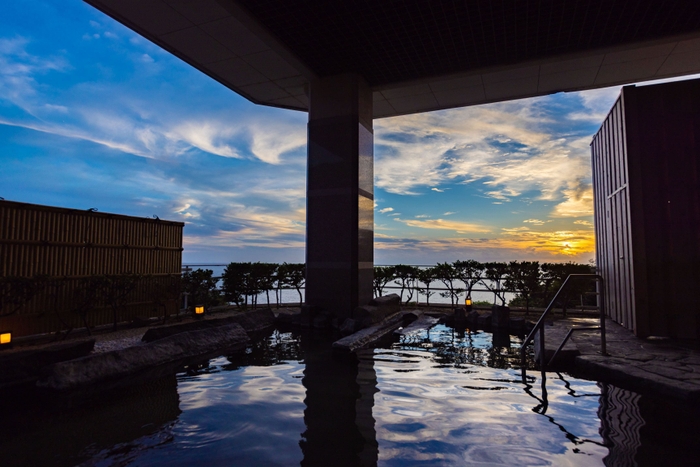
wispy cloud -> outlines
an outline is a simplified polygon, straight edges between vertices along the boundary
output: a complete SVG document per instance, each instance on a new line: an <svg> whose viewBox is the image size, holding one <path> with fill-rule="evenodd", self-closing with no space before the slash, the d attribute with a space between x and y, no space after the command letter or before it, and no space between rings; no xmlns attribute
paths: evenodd
<svg viewBox="0 0 700 467"><path fill-rule="evenodd" d="M139 70L134 71L131 84L144 89L155 88L154 92L140 94L126 87L122 79L103 79L99 83L81 82L77 75L86 72L84 63L77 69L61 56L36 55L29 52L30 40L24 37L0 38L0 101L4 100L21 109L23 113L2 116L2 123L36 130L57 135L89 141L131 154L152 158L176 157L191 150L198 150L221 157L255 159L268 164L279 165L286 153L303 151L307 140L302 119L290 113L290 118L277 118L271 121L263 115L270 110L250 105L246 117L242 118L241 109L225 109L225 101L208 108L197 106L186 97L180 101L172 101L170 90L165 91L156 84L163 76L138 76ZM73 73L73 85L58 92L43 84L49 72ZM135 56L147 66L152 66L154 58L130 47L126 57ZM118 35L105 31L104 35L116 40ZM101 25L93 21L92 29L100 29ZM188 90L182 89L183 98Z"/></svg>
<svg viewBox="0 0 700 467"><path fill-rule="evenodd" d="M402 219L396 218L395 221L401 222L409 226L423 229L440 230L447 230L459 233L486 233L492 231L488 227L477 224L440 219L428 220Z"/></svg>
<svg viewBox="0 0 700 467"><path fill-rule="evenodd" d="M593 215L593 196L592 185L581 185L563 191L566 197L564 201L556 205L552 213L552 217L580 217Z"/></svg>
<svg viewBox="0 0 700 467"><path fill-rule="evenodd" d="M36 79L36 75L45 75L51 72L64 72L70 68L69 64L65 58L59 55L49 56L36 56L27 52L27 47L30 42L28 38L20 36L0 38L0 99L11 103L31 114L34 106L29 103L37 97L39 86ZM46 100L42 100L41 105L46 104Z"/></svg>
<svg viewBox="0 0 700 467"><path fill-rule="evenodd" d="M156 46L79 1L63 7L61 14L45 13L44 22L55 21L60 34L27 27L7 28L0 40L0 124L7 135L2 173L3 195L11 199L18 193L29 202L83 206L134 215L153 215L185 222L186 255L218 251L248 259L269 250L271 260L290 250L303 257L305 212L306 114L255 106ZM429 263L470 256L480 260L540 259L589 259L592 249L589 139L618 95L619 87L585 93L573 93L375 121L375 170L378 223L375 234L378 261L389 251L399 263L410 256ZM20 7L13 7L17 17L0 23L10 25L24 22Z"/></svg>
<svg viewBox="0 0 700 467"><path fill-rule="evenodd" d="M419 194L418 188L424 185L437 192L444 190L436 186L458 182L472 184L479 181L484 187L483 194L500 202L506 202L528 193L536 199L556 202L552 215L556 216L589 215L591 209L584 206L591 200L581 195L590 185L590 130L582 132L562 131L561 127L571 113L556 114L551 101L563 97L545 97L522 101L459 109L381 120L377 121L377 161L375 166L377 186L391 193L404 194ZM567 100L583 102L574 109L610 107L610 94L619 92L617 88L589 96L575 93L565 96Z"/></svg>

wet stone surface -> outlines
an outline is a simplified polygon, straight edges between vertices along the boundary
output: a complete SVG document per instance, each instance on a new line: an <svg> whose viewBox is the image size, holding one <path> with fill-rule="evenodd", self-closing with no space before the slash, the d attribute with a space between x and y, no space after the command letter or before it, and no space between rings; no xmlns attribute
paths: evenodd
<svg viewBox="0 0 700 467"><path fill-rule="evenodd" d="M661 394L685 401L700 403L700 351L669 339L639 339L628 330L610 320L606 320L607 356L601 355L600 335L598 331L588 331L574 332L570 340L582 354L574 360L574 369L598 378L603 378L614 384L619 384L635 391ZM572 326L595 326L599 324L599 319L576 318L557 321L546 329L547 349L555 349Z"/></svg>

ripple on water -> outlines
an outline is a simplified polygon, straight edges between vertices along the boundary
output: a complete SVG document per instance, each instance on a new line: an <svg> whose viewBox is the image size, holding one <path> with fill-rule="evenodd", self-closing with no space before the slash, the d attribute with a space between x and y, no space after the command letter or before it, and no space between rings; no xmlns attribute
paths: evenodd
<svg viewBox="0 0 700 467"><path fill-rule="evenodd" d="M597 417L598 401L593 397L572 398L571 387L575 387L581 395L592 396L601 393L595 382L571 379L567 381L553 379L548 387L546 414L540 414L542 404L539 380L531 375L524 385L518 370L493 368L471 364L466 371L453 365L434 365L435 354L426 349L422 355L415 349L405 352L395 348L390 351L375 348L374 355L366 353L360 358L373 358L379 392L375 394L373 411L377 441L379 445L379 465L534 465L580 466L600 465L607 452L598 433L600 423ZM384 356L385 352L392 355L389 363ZM418 371L404 372L396 369L413 369Z"/></svg>

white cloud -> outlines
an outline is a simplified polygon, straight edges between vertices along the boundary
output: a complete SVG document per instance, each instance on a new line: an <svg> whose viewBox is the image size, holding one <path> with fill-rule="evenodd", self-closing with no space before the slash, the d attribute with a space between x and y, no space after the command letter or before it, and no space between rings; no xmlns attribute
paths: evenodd
<svg viewBox="0 0 700 467"><path fill-rule="evenodd" d="M60 113L65 114L69 112L69 110L66 106L60 105L46 104L42 107L47 110L51 112L56 112Z"/></svg>
<svg viewBox="0 0 700 467"><path fill-rule="evenodd" d="M565 197L564 201L556 205L551 215L553 217L581 217L593 215L593 193L591 185L582 185L564 191Z"/></svg>
<svg viewBox="0 0 700 467"><path fill-rule="evenodd" d="M580 120L589 121L602 124L611 108L619 96L621 88L620 86L611 87L598 89L575 93L580 99L584 107L584 111L574 112L569 115L569 118L573 120Z"/></svg>
<svg viewBox="0 0 700 467"><path fill-rule="evenodd" d="M526 223L530 223L534 225L542 225L546 222L538 219L527 219L522 222Z"/></svg>
<svg viewBox="0 0 700 467"><path fill-rule="evenodd" d="M387 213L395 210L393 209L395 208L389 207L381 209L378 212L382 214Z"/></svg>
<svg viewBox="0 0 700 467"><path fill-rule="evenodd" d="M401 219L397 218L393 220L406 224L408 226L424 229L439 230L450 230L460 234L471 233L486 233L492 231L487 227L482 225L457 221L453 221L441 219L426 220Z"/></svg>
<svg viewBox="0 0 700 467"><path fill-rule="evenodd" d="M255 156L262 161L271 164L279 164L282 162L281 158L284 153L306 146L306 127L295 122L288 122L280 119L272 124L269 122L263 122L255 121L249 124L247 128L252 140L251 149Z"/></svg>
<svg viewBox="0 0 700 467"><path fill-rule="evenodd" d="M572 127L577 127L572 113L557 114L548 103L549 96L532 99L377 120L375 136L377 144L375 170L377 186L391 193L404 194L418 194L420 186L425 186L436 192L444 191L437 186L451 183L471 184L479 180L484 188L482 194L494 199L494 204L502 204L526 194L531 200L550 201L556 203L551 216L566 217L588 215L593 207L584 193L590 188L590 135L562 132L560 124L570 118ZM567 99L582 101L588 112L593 114L604 108L608 110L620 88L609 88L590 95L583 93L567 95Z"/></svg>
<svg viewBox="0 0 700 467"><path fill-rule="evenodd" d="M225 157L238 158L242 158L238 151L225 142L236 135L237 129L228 127L221 122L211 121L206 122L192 121L187 121L171 129L165 136L175 141L183 141L206 152Z"/></svg>
<svg viewBox="0 0 700 467"><path fill-rule="evenodd" d="M304 147L306 143L306 128L295 118L266 119L256 110L242 118L234 113L227 113L220 108L204 113L203 109L196 109L194 113L186 110L176 102L164 101L164 95L139 95L119 81L82 82L74 80L73 89L64 90L62 97L46 94L53 87L38 81L39 77L52 71L65 72L70 68L64 58L32 55L27 51L31 41L22 37L0 38L0 101L5 100L22 109L25 113L2 119L8 124L54 134L86 140L144 157L168 158L175 157L195 148L208 153L228 158L255 158L267 164L280 165L285 154ZM153 55L142 52L126 54L144 63L154 63ZM101 24L93 21L92 28L102 28ZM295 158L294 164L303 162ZM61 98L66 102L56 102Z"/></svg>
<svg viewBox="0 0 700 467"><path fill-rule="evenodd" d="M26 49L29 43L28 39L19 36L12 38L0 38L0 100L6 100L32 114L34 105L30 105L31 100L37 95L37 84L35 76L54 71L61 72L69 68L67 61L61 57L41 57L29 54ZM43 107L47 102L43 99L35 107Z"/></svg>

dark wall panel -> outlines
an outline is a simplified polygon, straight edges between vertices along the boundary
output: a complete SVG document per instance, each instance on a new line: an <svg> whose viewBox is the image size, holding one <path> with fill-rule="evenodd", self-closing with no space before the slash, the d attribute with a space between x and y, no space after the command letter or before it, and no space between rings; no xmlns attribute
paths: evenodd
<svg viewBox="0 0 700 467"><path fill-rule="evenodd" d="M593 141L592 150L598 266L606 280L607 304L610 316L641 336L658 335L682 338L700 338L700 138L700 79L650 86L626 86Z"/></svg>

